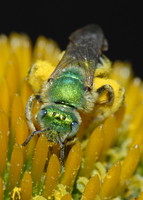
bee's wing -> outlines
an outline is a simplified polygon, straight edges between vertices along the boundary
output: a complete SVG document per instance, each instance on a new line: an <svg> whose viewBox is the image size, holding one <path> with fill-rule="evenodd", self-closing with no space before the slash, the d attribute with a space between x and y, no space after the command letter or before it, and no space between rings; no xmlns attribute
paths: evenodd
<svg viewBox="0 0 143 200"><path fill-rule="evenodd" d="M56 78L62 71L63 70L71 64L74 65L74 63L77 63L78 61L75 55L75 49L69 44L65 52L65 53L60 61L57 66L53 73L51 75L49 79L56 79Z"/></svg>
<svg viewBox="0 0 143 200"><path fill-rule="evenodd" d="M85 83L87 87L91 88L93 84L93 80L96 67L100 56L102 52L103 51L108 49L108 44L105 38L101 28L97 25L92 24L78 30L71 34L69 38L71 42L69 44L63 57L53 73L50 78L56 78L59 72L65 68L70 64L74 65L74 63L79 63L79 66L83 68L85 70L86 78Z"/></svg>

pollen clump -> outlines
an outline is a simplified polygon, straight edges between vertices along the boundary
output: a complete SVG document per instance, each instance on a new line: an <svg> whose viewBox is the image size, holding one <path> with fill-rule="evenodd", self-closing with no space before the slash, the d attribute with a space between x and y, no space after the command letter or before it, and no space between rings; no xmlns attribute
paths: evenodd
<svg viewBox="0 0 143 200"><path fill-rule="evenodd" d="M142 200L143 196L143 127L142 123L143 119L143 83L141 79L133 76L132 66L126 62L116 61L113 65L113 69L111 74L111 64L109 60L106 60L107 69L106 73L99 65L96 74L100 76L103 72L108 77L104 78L95 76L94 83L96 89L106 84L110 84L114 92L114 101L110 104L104 104L109 98L107 90L100 96L95 105L94 112L87 114L81 114L83 122L77 135L80 140L73 145L66 146L65 151L65 168L63 168L60 162L60 156L59 145L54 146L49 142L44 134L32 138L25 148L20 146L31 133L26 122L25 115L25 109L26 103L31 94L40 92L44 81L46 82L58 63L58 59L62 57L61 51L55 42L42 36L39 37L33 50L28 36L24 34L11 33L10 37L3 35L0 36L0 90L1 92L0 105L0 199L37 200L71 200L75 199L88 200L103 200L107 199L112 200L119 200L124 199L129 200L133 199ZM34 101L33 117L36 128L39 130L39 126L36 122L37 113L42 103ZM105 115L106 120L97 127L99 113ZM124 97L124 102L119 110L119 106ZM29 72L31 65L33 66Z"/></svg>
<svg viewBox="0 0 143 200"><path fill-rule="evenodd" d="M28 75L27 79L29 84L34 92L34 93L38 93L40 92L42 88L43 82L48 81L49 76L51 75L55 68L50 62L46 61L39 61L41 60L38 61L33 65L28 74Z"/></svg>

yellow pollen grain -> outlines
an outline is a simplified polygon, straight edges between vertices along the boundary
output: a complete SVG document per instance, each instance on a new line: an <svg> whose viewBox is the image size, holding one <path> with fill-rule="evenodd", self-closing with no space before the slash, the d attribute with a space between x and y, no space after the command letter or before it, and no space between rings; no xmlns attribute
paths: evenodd
<svg viewBox="0 0 143 200"><path fill-rule="evenodd" d="M0 143L1 147L0 152L0 177L2 177L3 179L5 171L6 167L7 155L7 144L6 139L4 134L0 131Z"/></svg>
<svg viewBox="0 0 143 200"><path fill-rule="evenodd" d="M104 178L103 183L102 181L101 188L99 194L100 199L102 200L111 198L114 191L118 183L120 177L121 169L121 165L119 161L113 165L107 173L105 177Z"/></svg>
<svg viewBox="0 0 143 200"><path fill-rule="evenodd" d="M0 178L0 199L3 200L3 181L1 177Z"/></svg>
<svg viewBox="0 0 143 200"><path fill-rule="evenodd" d="M135 146L129 150L129 151L123 162L122 167L120 178L117 188L115 192L115 195L122 194L120 193L124 192L125 187L127 186L129 182L128 182L130 177L131 177L139 161L140 155L140 149L138 145Z"/></svg>
<svg viewBox="0 0 143 200"><path fill-rule="evenodd" d="M18 69L17 62L13 61L13 59L14 58L9 58L9 62L8 60L6 71L5 78L8 84L10 92L11 97L13 97L14 94L18 92L19 78L19 73ZM10 56L12 57L12 55Z"/></svg>
<svg viewBox="0 0 143 200"><path fill-rule="evenodd" d="M27 102L29 98L32 94L33 93L29 86L27 82L27 79L25 78L22 83L21 90L21 96L23 103L24 107L25 107Z"/></svg>
<svg viewBox="0 0 143 200"><path fill-rule="evenodd" d="M41 180L41 175L43 171L45 164L47 156L49 145L48 147L48 142L46 136L43 134L42 133L38 140L36 147L34 156L32 166L31 173L32 179L34 183L34 185L36 184L40 184Z"/></svg>
<svg viewBox="0 0 143 200"><path fill-rule="evenodd" d="M10 99L10 91L6 80L4 79L3 79L0 86L0 95L1 93L0 102L0 109L1 109L8 115L9 115L10 107L11 100Z"/></svg>
<svg viewBox="0 0 143 200"><path fill-rule="evenodd" d="M16 143L20 146L22 145L24 141L28 138L28 128L27 123L24 121L25 120L19 117L16 123ZM23 147L22 150L24 159L25 161L26 153L26 147Z"/></svg>
<svg viewBox="0 0 143 200"><path fill-rule="evenodd" d="M54 192L56 187L60 172L60 164L58 159L56 155L54 154L53 154L50 159L47 170L46 175L44 186L44 189L42 194L43 198L44 196L47 200L50 196L51 198L51 200L53 195L54 197Z"/></svg>
<svg viewBox="0 0 143 200"><path fill-rule="evenodd" d="M30 200L32 195L32 179L30 173L26 171L22 179L21 186L21 200Z"/></svg>
<svg viewBox="0 0 143 200"><path fill-rule="evenodd" d="M68 157L66 161L65 168L64 172L62 176L61 181L60 183L64 185L65 186L66 186L68 192L72 191L72 189L77 173L81 163L82 155L82 151L80 143L78 143L74 145L70 151Z"/></svg>
<svg viewBox="0 0 143 200"><path fill-rule="evenodd" d="M72 200L72 198L71 194L67 193L69 194L64 195L61 199L62 200Z"/></svg>
<svg viewBox="0 0 143 200"><path fill-rule="evenodd" d="M104 135L103 126L101 125L97 127L92 133L90 137L84 153L85 157L84 158L84 162L82 166L81 167L79 174L79 176L84 176L88 178L89 177L92 170L95 162L98 158L103 145L104 139Z"/></svg>
<svg viewBox="0 0 143 200"><path fill-rule="evenodd" d="M114 94L114 100L112 104L113 105L105 106L105 105L101 103L109 98L107 96L106 94L108 94L106 91L104 96L104 93L100 95L97 101L100 104L98 105L95 104L95 108L93 109L100 109L98 110L102 113L101 111L105 112L104 113L104 118L106 118L110 116L112 115L110 114L117 112L121 105L122 105L124 98L125 93L125 89L116 81L111 79L99 78L98 77L94 79L95 89L97 89L102 86L108 84L113 88ZM98 111L97 114L95 112L95 116L98 116ZM100 96L102 97L100 100Z"/></svg>
<svg viewBox="0 0 143 200"><path fill-rule="evenodd" d="M40 93L42 89L43 83L48 80L48 79L54 70L56 68L48 61L38 60L31 68L29 74L28 72L27 79L28 83L32 89L34 93Z"/></svg>
<svg viewBox="0 0 143 200"><path fill-rule="evenodd" d="M7 148L8 148L9 136L9 119L7 115L4 111L0 109L0 131L4 134L6 141Z"/></svg>
<svg viewBox="0 0 143 200"><path fill-rule="evenodd" d="M11 165L10 167L8 180L7 184L6 189L8 192L12 190L15 186L18 186L20 179L21 172L23 165L23 154L20 146L16 144L15 144L12 152L11 159Z"/></svg>
<svg viewBox="0 0 143 200"><path fill-rule="evenodd" d="M88 182L83 193L81 200L94 200L99 190L100 186L100 181L98 175L94 175L96 176L91 177Z"/></svg>

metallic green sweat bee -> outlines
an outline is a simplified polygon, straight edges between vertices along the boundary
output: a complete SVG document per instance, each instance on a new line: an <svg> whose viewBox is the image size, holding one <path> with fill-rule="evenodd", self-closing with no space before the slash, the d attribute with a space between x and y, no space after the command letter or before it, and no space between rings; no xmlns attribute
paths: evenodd
<svg viewBox="0 0 143 200"><path fill-rule="evenodd" d="M104 63L106 62L107 58L102 55L102 51L108 50L108 44L105 38L101 28L97 25L92 24L78 30L73 33L69 36L70 41L66 49L65 53L56 68L47 81L43 83L42 89L39 94L33 94L29 99L26 106L26 115L27 121L32 133L22 145L25 146L30 140L33 136L42 133L44 133L49 141L53 142L54 144L59 143L61 148L61 160L63 165L64 157L64 146L68 144L67 139L74 138L69 143L76 141L74 136L75 136L78 130L81 123L81 118L77 110L88 113L93 109L94 105L98 99L99 95L108 90L108 101L104 104L112 104L114 99L114 95L113 88L108 84L104 85L95 90L94 83L94 77L96 69L100 68L104 68ZM33 100L39 101L43 103L40 110L37 115L37 120L42 130L37 131L33 122L32 114L33 106ZM105 76L101 73L101 78Z"/></svg>

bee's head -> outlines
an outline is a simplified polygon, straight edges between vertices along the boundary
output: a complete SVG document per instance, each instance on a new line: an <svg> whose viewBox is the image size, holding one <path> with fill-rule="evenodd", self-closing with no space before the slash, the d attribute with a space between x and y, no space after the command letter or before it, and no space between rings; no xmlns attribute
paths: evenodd
<svg viewBox="0 0 143 200"><path fill-rule="evenodd" d="M70 107L57 104L49 104L41 109L38 113L38 122L42 130L44 129L46 130L45 133L48 140L52 142L57 143L59 142L59 135L60 137L62 142L66 141L64 140L71 137L75 135L77 132L79 128L81 121L79 113L74 110Z"/></svg>

